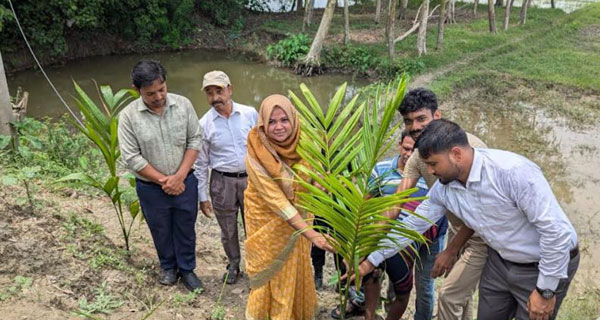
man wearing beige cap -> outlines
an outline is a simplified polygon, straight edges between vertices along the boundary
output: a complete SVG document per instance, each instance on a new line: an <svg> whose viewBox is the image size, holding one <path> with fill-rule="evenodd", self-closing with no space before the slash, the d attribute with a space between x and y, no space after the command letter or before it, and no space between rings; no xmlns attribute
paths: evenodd
<svg viewBox="0 0 600 320"><path fill-rule="evenodd" d="M227 283L232 285L236 282L240 272L239 268L241 257L238 236L237 216L239 211L243 220L244 205L243 205L244 191L247 185L247 177L245 163L247 134L256 125L258 114L254 108L236 103L231 98L233 89L228 76L223 71L211 71L204 75L202 87L207 96L208 103L212 108L198 121L204 132L201 149L196 160L194 173L198 180L198 192L201 211L208 217L214 208L215 215L221 229L221 239L228 261L227 271L223 277L227 276ZM211 171L210 178L210 188L208 187L209 173L209 167ZM209 188L211 200L209 202Z"/></svg>

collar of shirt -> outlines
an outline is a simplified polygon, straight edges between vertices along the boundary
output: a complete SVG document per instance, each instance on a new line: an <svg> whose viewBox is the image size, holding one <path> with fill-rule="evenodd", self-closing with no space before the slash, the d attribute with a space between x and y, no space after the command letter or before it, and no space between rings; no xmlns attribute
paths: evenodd
<svg viewBox="0 0 600 320"><path fill-rule="evenodd" d="M473 160L467 182L465 187L460 181L456 180L452 181L448 186L455 189L466 190L472 183L476 183L481 181L482 170L483 164L483 160L482 156L478 150L474 148Z"/></svg>
<svg viewBox="0 0 600 320"><path fill-rule="evenodd" d="M399 160L400 156L401 155L397 155L392 158L392 162L391 164L393 169L397 171L402 175L402 170L399 170L398 165Z"/></svg>
<svg viewBox="0 0 600 320"><path fill-rule="evenodd" d="M210 111L213 120L218 119L216 118L220 117L224 119L227 119L214 109L214 107L211 107ZM236 103L232 100L232 110L231 115L236 114L240 114L239 108Z"/></svg>

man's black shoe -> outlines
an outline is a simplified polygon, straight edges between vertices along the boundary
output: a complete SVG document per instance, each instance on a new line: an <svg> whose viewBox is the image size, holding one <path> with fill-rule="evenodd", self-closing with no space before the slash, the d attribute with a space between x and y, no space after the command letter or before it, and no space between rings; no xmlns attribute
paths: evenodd
<svg viewBox="0 0 600 320"><path fill-rule="evenodd" d="M223 279L226 283L227 284L231 285L236 283L240 275L240 271L239 268L228 268L228 271L223 275Z"/></svg>
<svg viewBox="0 0 600 320"><path fill-rule="evenodd" d="M174 285L177 281L177 274L176 269L172 268L174 269L162 270L162 271L159 277L159 283L165 285Z"/></svg>
<svg viewBox="0 0 600 320"><path fill-rule="evenodd" d="M181 279L184 285L188 290L193 292L194 291L198 289L203 291L203 286L201 281L196 275L193 271L191 272L184 272L180 273L181 275Z"/></svg>

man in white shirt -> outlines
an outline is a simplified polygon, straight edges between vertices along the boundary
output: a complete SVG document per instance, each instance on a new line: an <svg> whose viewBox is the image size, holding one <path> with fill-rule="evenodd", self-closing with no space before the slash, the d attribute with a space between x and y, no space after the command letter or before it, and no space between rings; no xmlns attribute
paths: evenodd
<svg viewBox="0 0 600 320"><path fill-rule="evenodd" d="M439 275L448 271L452 266L456 253L475 231L489 246L489 255L480 280L478 319L532 319L539 320L554 319L578 267L579 257L576 232L555 197L540 168L531 161L517 154L500 150L473 148L469 146L466 135L459 126L449 120L435 120L424 129L418 141L419 153L426 163L430 172L438 177L439 181L430 189L429 198L416 209L417 213L433 221L444 215L447 209L454 212L465 224L445 250L436 259L433 274ZM422 232L430 226L428 222L415 216L411 216L404 220L407 226ZM397 247L384 252L384 256L393 255L399 249L408 244L409 240L398 237ZM360 265L360 274L367 274L373 265L367 260Z"/></svg>
<svg viewBox="0 0 600 320"><path fill-rule="evenodd" d="M247 177L245 163L247 136L252 127L256 125L258 114L254 108L236 103L231 98L234 91L229 78L223 71L211 71L204 75L203 86L209 104L212 108L201 118L199 122L204 131L201 149L196 160L194 173L198 179L198 192L201 212L208 217L214 208L215 215L221 229L221 241L228 259L227 271L223 277L227 277L227 284L235 284L239 276L241 256L238 235L238 225L237 218L239 210L243 222L244 200L244 191L247 185ZM209 168L211 169L210 177L210 189L208 186Z"/></svg>

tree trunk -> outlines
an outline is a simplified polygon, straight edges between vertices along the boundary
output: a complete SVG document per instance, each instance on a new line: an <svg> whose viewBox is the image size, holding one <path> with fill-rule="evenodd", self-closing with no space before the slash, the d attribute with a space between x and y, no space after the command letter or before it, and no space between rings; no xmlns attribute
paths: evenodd
<svg viewBox="0 0 600 320"><path fill-rule="evenodd" d="M304 17L302 29L302 32L304 32L311 26L314 3L315 0L307 0L306 3L306 8L304 13Z"/></svg>
<svg viewBox="0 0 600 320"><path fill-rule="evenodd" d="M441 50L443 47L444 29L446 17L446 10L447 0L440 0L440 10L438 22L438 30L436 48L437 50Z"/></svg>
<svg viewBox="0 0 600 320"><path fill-rule="evenodd" d="M303 5L303 1L301 0L297 0L297 4L296 9L297 12L301 12L304 6Z"/></svg>
<svg viewBox="0 0 600 320"><path fill-rule="evenodd" d="M390 61L394 61L395 53L394 33L396 14L396 0L388 0L388 13L386 29L386 37L388 49L388 54Z"/></svg>
<svg viewBox="0 0 600 320"><path fill-rule="evenodd" d="M427 53L426 43L426 39L427 25L429 13L429 0L423 0L423 5L420 18L420 24L418 32L417 41L417 47L418 55L420 56ZM491 1L493 0L488 0Z"/></svg>
<svg viewBox="0 0 600 320"><path fill-rule="evenodd" d="M0 135L11 135L11 127L10 123L13 117L12 108L5 73L2 57L0 52Z"/></svg>
<svg viewBox="0 0 600 320"><path fill-rule="evenodd" d="M447 6L446 19L445 23L456 23L455 14L455 8L456 0L448 0L447 3L448 3Z"/></svg>
<svg viewBox="0 0 600 320"><path fill-rule="evenodd" d="M504 4L503 0L496 0L495 5L496 6L500 7L504 6Z"/></svg>
<svg viewBox="0 0 600 320"><path fill-rule="evenodd" d="M488 12L489 24L489 28L491 33L496 33L495 18L494 0L488 0Z"/></svg>
<svg viewBox="0 0 600 320"><path fill-rule="evenodd" d="M473 7L473 16L475 17L477 16L477 12L479 1L480 0L474 0Z"/></svg>
<svg viewBox="0 0 600 320"><path fill-rule="evenodd" d="M375 15L374 21L377 25L378 24L380 23L381 13L381 1L383 0L376 0L376 4Z"/></svg>
<svg viewBox="0 0 600 320"><path fill-rule="evenodd" d="M400 3L400 9L397 16L397 19L400 20L405 18L408 4L408 0L401 0Z"/></svg>
<svg viewBox="0 0 600 320"><path fill-rule="evenodd" d="M305 76L309 76L321 73L320 64L320 56L324 41L326 37L332 20L336 5L337 0L329 0L323 14L319 27L310 48L309 52L303 61L296 66L296 72Z"/></svg>
<svg viewBox="0 0 600 320"><path fill-rule="evenodd" d="M555 9L555 0L551 0L551 8Z"/></svg>
<svg viewBox="0 0 600 320"><path fill-rule="evenodd" d="M350 36L349 17L349 13L348 0L344 0L344 31L343 42L346 46L349 42L350 40Z"/></svg>
<svg viewBox="0 0 600 320"><path fill-rule="evenodd" d="M528 7L530 4L530 0L523 0L520 15L520 24L523 25L526 23L527 17L527 11Z"/></svg>
<svg viewBox="0 0 600 320"><path fill-rule="evenodd" d="M510 14L512 7L512 1L508 0L507 0L506 4L505 17L503 25L503 30L506 32L508 30L509 24Z"/></svg>

